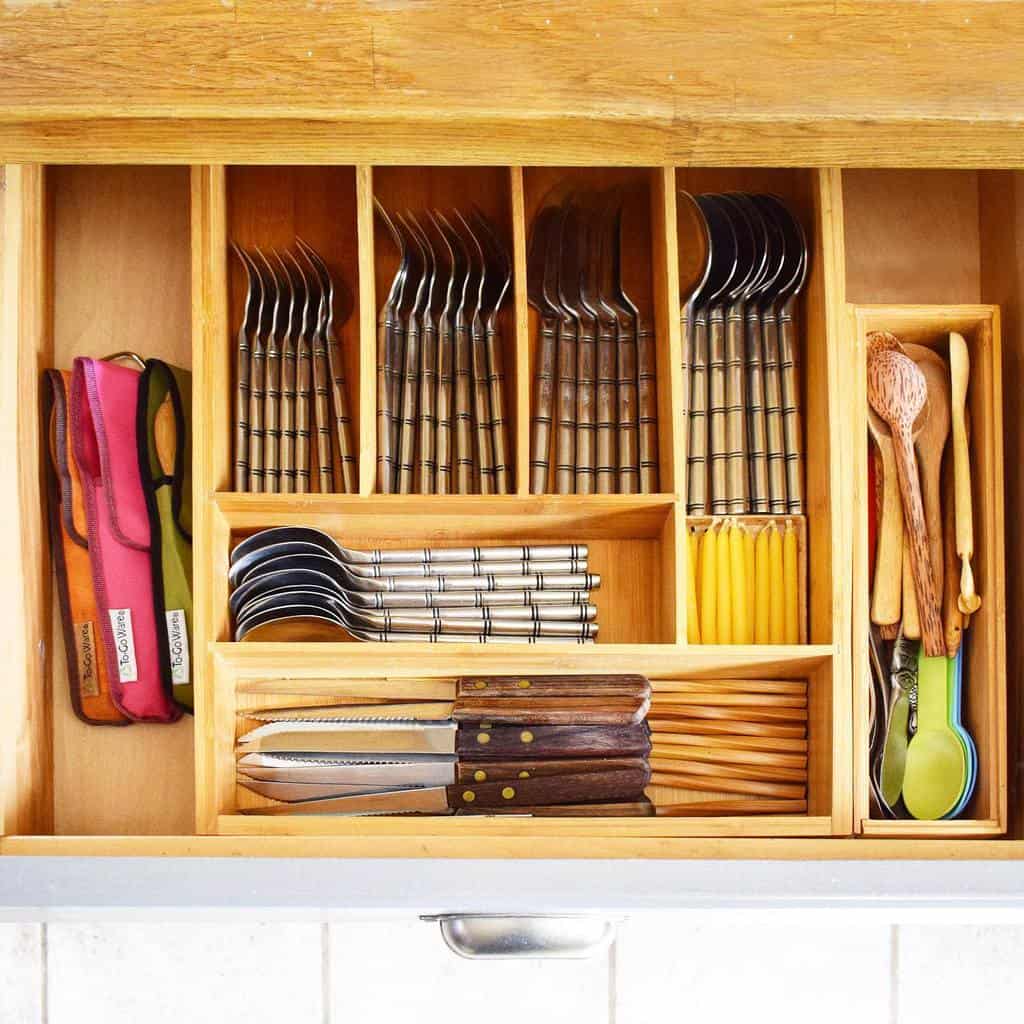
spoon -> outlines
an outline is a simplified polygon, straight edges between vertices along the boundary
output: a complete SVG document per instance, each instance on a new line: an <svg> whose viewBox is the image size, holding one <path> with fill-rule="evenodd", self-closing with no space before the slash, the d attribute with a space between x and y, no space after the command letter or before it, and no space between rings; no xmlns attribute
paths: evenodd
<svg viewBox="0 0 1024 1024"><path fill-rule="evenodd" d="M920 345L908 344L904 350L914 361L925 376L928 394L927 413L926 420L916 439L916 449L919 465L931 564L936 593L943 593L944 571L943 554L941 473L943 456L951 424L950 382L949 371L945 360L933 350Z"/></svg>
<svg viewBox="0 0 1024 1024"><path fill-rule="evenodd" d="M868 357L868 396L871 405L890 426L894 445L898 477L903 500L905 524L909 534L911 560L925 652L929 656L941 656L945 654L941 622L929 558L920 486L913 447L915 422L923 409L927 398L927 387L924 375L909 357L891 350L882 350Z"/></svg>
<svg viewBox="0 0 1024 1024"><path fill-rule="evenodd" d="M965 410L970 368L969 356L965 340L961 334L952 331L949 337L952 407L957 553L962 560L961 589L958 605L963 614L974 614L982 602L976 592L971 564L973 553L973 520L969 452L966 428Z"/></svg>

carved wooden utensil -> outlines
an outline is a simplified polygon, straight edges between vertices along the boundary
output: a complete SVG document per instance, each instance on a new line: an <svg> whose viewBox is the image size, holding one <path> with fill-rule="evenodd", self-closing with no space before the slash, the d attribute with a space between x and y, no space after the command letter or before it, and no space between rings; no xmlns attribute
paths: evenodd
<svg viewBox="0 0 1024 1024"><path fill-rule="evenodd" d="M970 366L966 342L960 333L951 332L949 338L951 382L955 504L956 508L956 548L962 562L961 577L961 591L958 603L961 613L972 614L979 609L981 601L976 592L971 564L973 553L973 521L969 453L965 415Z"/></svg>
<svg viewBox="0 0 1024 1024"><path fill-rule="evenodd" d="M882 506L876 547L874 580L871 609L871 621L877 625L891 626L899 623L902 609L901 590L901 572L904 542L903 510L899 495L895 455L891 432L887 424L870 406L867 411L869 431L879 454L882 479ZM869 363L876 353L887 350L902 351L898 339L890 333L878 331L868 335L868 357Z"/></svg>
<svg viewBox="0 0 1024 1024"><path fill-rule="evenodd" d="M924 647L928 656L941 656L946 654L936 592L931 570L920 486L913 446L913 433L915 422L927 399L927 387L924 375L909 357L893 350L882 350L868 357L868 396L870 404L889 425L892 432L898 475L903 502L905 525L909 535L911 557Z"/></svg>
<svg viewBox="0 0 1024 1024"><path fill-rule="evenodd" d="M943 593L944 569L942 531L942 503L941 476L943 455L951 426L951 404L949 369L944 359L935 351L920 345L907 344L905 350L925 376L928 396L926 420L916 438L916 449L919 465L931 563L936 592Z"/></svg>

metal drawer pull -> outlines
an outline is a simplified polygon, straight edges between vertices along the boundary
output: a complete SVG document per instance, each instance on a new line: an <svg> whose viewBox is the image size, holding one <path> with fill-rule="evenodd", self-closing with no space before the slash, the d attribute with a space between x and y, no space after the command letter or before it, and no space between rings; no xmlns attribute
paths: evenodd
<svg viewBox="0 0 1024 1024"><path fill-rule="evenodd" d="M426 916L422 920L439 922L442 936L447 946L456 954L466 959L586 959L607 950L615 936L618 921L597 917L569 915L515 915L450 914Z"/></svg>

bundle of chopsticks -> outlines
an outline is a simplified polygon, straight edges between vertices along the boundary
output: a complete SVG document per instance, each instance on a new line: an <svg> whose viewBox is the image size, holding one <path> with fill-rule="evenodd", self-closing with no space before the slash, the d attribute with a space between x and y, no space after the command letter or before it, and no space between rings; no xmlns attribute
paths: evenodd
<svg viewBox="0 0 1024 1024"><path fill-rule="evenodd" d="M623 201L618 189L607 193L570 195L560 202L542 206L534 220L528 254L528 301L539 314L530 459L531 493L654 493L659 489L658 424L655 338L650 311L640 309L625 289L622 253Z"/></svg>
<svg viewBox="0 0 1024 1024"><path fill-rule="evenodd" d="M257 814L550 814L592 816L650 814L653 810L643 793L649 779L650 732L644 720L650 701L650 684L641 676L517 676L463 678L456 681L454 701L359 700L322 707L284 708L242 712L239 717L253 725L238 738L238 785L272 802L245 812Z"/></svg>
<svg viewBox="0 0 1024 1024"><path fill-rule="evenodd" d="M258 493L357 492L358 486L357 455L352 441L350 409L341 351L335 331L335 315L340 325L348 320L354 303L343 281L335 283L324 260L305 242L296 238L294 250L271 251L269 258L256 246L255 256L232 242L232 249L246 273L247 285L243 319L237 333L235 374L236 388L234 490Z"/></svg>
<svg viewBox="0 0 1024 1024"><path fill-rule="evenodd" d="M318 529L284 526L261 531L240 542L231 553L228 579L235 640L316 639L355 639L373 641L561 643L592 643L598 635L597 608L590 600L592 590L600 586L600 576L588 571L588 548L584 545L543 545L362 551L346 548Z"/></svg>
<svg viewBox="0 0 1024 1024"><path fill-rule="evenodd" d="M688 526L687 617L687 637L690 644L794 644L806 642L803 566L800 556L799 532L804 528L803 521L747 520L732 518Z"/></svg>
<svg viewBox="0 0 1024 1024"><path fill-rule="evenodd" d="M430 209L418 217L411 212L389 214L378 201L376 208L399 252L399 265L378 318L377 382L377 486L380 493L463 494L508 494L514 487L506 406L500 314L512 280L508 252L490 221L475 207L467 217L455 210L450 217Z"/></svg>
<svg viewBox="0 0 1024 1024"><path fill-rule="evenodd" d="M654 693L648 719L652 730L651 785L692 792L684 802L668 803L658 793L658 814L701 815L806 813L807 806L807 685L805 681L717 680L672 682L673 690ZM695 799L697 794L711 794L705 800Z"/></svg>

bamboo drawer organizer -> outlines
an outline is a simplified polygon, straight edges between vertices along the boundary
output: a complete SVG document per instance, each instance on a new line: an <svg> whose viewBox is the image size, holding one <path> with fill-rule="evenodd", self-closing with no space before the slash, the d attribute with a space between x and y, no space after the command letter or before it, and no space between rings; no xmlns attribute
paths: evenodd
<svg viewBox="0 0 1024 1024"><path fill-rule="evenodd" d="M1006 722L1018 685L1005 677L1001 464L979 454L973 468L977 507L976 570L984 605L973 632L967 712L982 758L979 790L964 821L929 823L868 821L866 766L866 431L863 408L864 331L884 324L926 342L955 326L972 344L972 418L980 441L1001 433L998 315L986 302L1015 310L1024 277L1024 252L1005 229L1003 173L743 169L339 166L8 167L4 203L4 299L16 288L18 314L4 344L15 345L19 416L19 485L26 510L17 548L30 612L46 625L45 654L12 684L4 754L1 852L403 856L883 857L1024 856L1024 809L1008 801L1008 760L1017 746L1016 721ZM260 817L240 814L258 800L235 785L234 750L240 711L363 696L447 697L460 674L644 672L659 692L684 679L806 679L808 683L808 813L757 817L580 819ZM770 191L782 196L802 220L811 246L810 272L800 305L807 510L800 525L806 643L792 646L699 646L686 643L685 436L681 429L680 277L691 254L679 246L676 191ZM51 587L38 469L45 445L36 402L40 369L120 347L128 338L146 354L193 366L196 716L175 725L108 730L85 727L71 713ZM259 528L300 523L325 529L354 547L584 541L603 584L595 593L602 633L596 646L559 648L391 643L231 643L226 571L231 544ZM375 358L377 311L394 270L395 254L373 215L374 196L391 209L478 205L499 227L513 257L513 280L502 327L515 492L504 497L376 495ZM648 303L657 335L660 491L651 495L530 496L528 466L536 319L526 300L526 244L533 217L550 186L563 179L587 190L622 185L644 201L627 228L627 255L650 265ZM312 244L355 294L355 311L338 332L345 357L359 467L359 494L257 495L231 493L232 341L245 295L241 271L229 261L228 242L281 248L297 235ZM1000 834L1006 841L960 843L961 837ZM654 791L655 802L686 798Z"/></svg>

